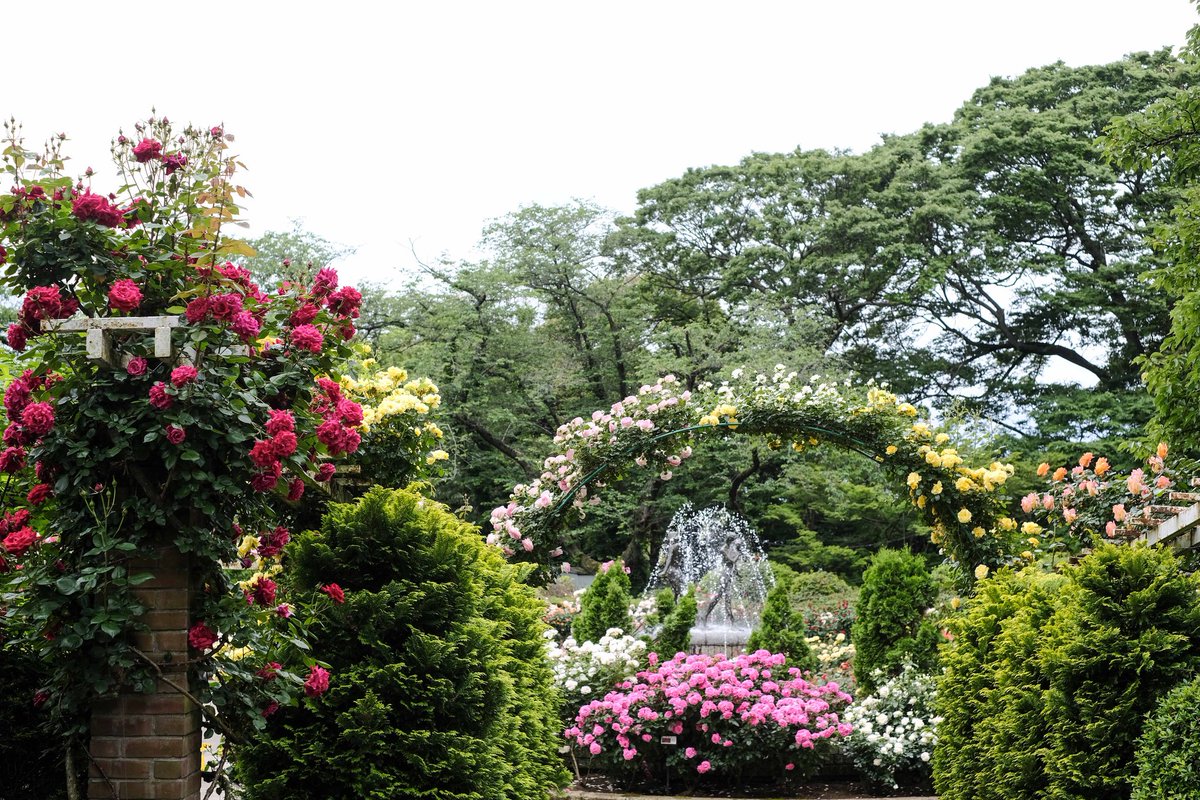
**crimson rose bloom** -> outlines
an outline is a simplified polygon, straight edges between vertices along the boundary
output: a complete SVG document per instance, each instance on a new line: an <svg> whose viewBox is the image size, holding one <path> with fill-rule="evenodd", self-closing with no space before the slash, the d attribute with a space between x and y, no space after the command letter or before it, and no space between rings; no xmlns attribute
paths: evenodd
<svg viewBox="0 0 1200 800"><path fill-rule="evenodd" d="M194 366L185 364L177 367L172 370L170 377L171 383L177 388L181 388L186 385L195 381L199 372Z"/></svg>
<svg viewBox="0 0 1200 800"><path fill-rule="evenodd" d="M39 483L29 490L27 494L27 502L31 505L39 505L52 495L52 487L46 483Z"/></svg>
<svg viewBox="0 0 1200 800"><path fill-rule="evenodd" d="M305 489L305 485L303 479L297 477L290 482L287 496L287 500L294 502L300 500L304 493Z"/></svg>
<svg viewBox="0 0 1200 800"><path fill-rule="evenodd" d="M174 401L171 395L166 392L166 385L160 381L154 384L149 391L150 402L153 407L159 410L164 410L168 409L172 406Z"/></svg>
<svg viewBox="0 0 1200 800"><path fill-rule="evenodd" d="M6 551L14 556L19 557L32 547L37 539L37 535L30 527L23 527L8 534L3 541L3 545Z"/></svg>
<svg viewBox="0 0 1200 800"><path fill-rule="evenodd" d="M143 299L142 291L132 279L122 279L115 282L109 291L108 295L110 308L117 311L132 312L139 306Z"/></svg>
<svg viewBox="0 0 1200 800"><path fill-rule="evenodd" d="M165 430L167 439L171 444L176 445L180 444L186 439L186 432L183 428L173 425L166 425Z"/></svg>
<svg viewBox="0 0 1200 800"><path fill-rule="evenodd" d="M318 665L311 666L310 674L304 684L304 692L310 697L317 697L324 693L329 688L329 672Z"/></svg>
<svg viewBox="0 0 1200 800"><path fill-rule="evenodd" d="M269 419L265 427L268 435L274 436L283 431L292 432L295 430L295 420L293 414L287 410L277 410L273 409L269 411Z"/></svg>
<svg viewBox="0 0 1200 800"><path fill-rule="evenodd" d="M358 403L348 399L343 399L338 401L336 408L338 413L345 424L351 426L357 426L361 424L363 420L362 406Z"/></svg>
<svg viewBox="0 0 1200 800"><path fill-rule="evenodd" d="M333 268L321 268L314 278L310 292L313 297L322 300L336 289L338 284L338 274Z"/></svg>
<svg viewBox="0 0 1200 800"><path fill-rule="evenodd" d="M266 707L261 712L261 716L264 718L268 718L280 708L278 701L270 701Z"/></svg>
<svg viewBox="0 0 1200 800"><path fill-rule="evenodd" d="M35 320L59 318L63 316L63 301L59 288L55 286L37 286L30 289L23 300L22 307L20 314L22 320L27 322Z"/></svg>
<svg viewBox="0 0 1200 800"><path fill-rule="evenodd" d="M271 452L278 458L285 458L293 454L297 448L297 437L293 432L287 431L281 431L272 438L271 443Z"/></svg>
<svg viewBox="0 0 1200 800"><path fill-rule="evenodd" d="M27 345L27 331L20 323L11 323L8 327L6 336L9 346L14 350L19 352L24 351Z"/></svg>
<svg viewBox="0 0 1200 800"><path fill-rule="evenodd" d="M131 376L140 376L146 373L147 369L147 360L139 356L131 359L126 367L127 373Z"/></svg>
<svg viewBox="0 0 1200 800"><path fill-rule="evenodd" d="M224 321L232 321L235 315L244 309L242 295L230 293L213 296L209 300L209 310L216 319Z"/></svg>
<svg viewBox="0 0 1200 800"><path fill-rule="evenodd" d="M269 558L280 553L290 540L290 532L285 526L278 526L270 532L264 533L260 538L260 543L257 549L260 556L264 558Z"/></svg>
<svg viewBox="0 0 1200 800"><path fill-rule="evenodd" d="M311 303L305 303L298 308L289 318L289 323L292 327L310 323L316 318L319 312L319 307Z"/></svg>
<svg viewBox="0 0 1200 800"><path fill-rule="evenodd" d="M315 326L308 324L296 326L291 332L290 337L293 345L301 349L307 350L314 353L319 353L324 343L324 339L323 335Z"/></svg>
<svg viewBox="0 0 1200 800"><path fill-rule="evenodd" d="M275 679L278 673L282 668L282 664L278 662L269 662L255 673L257 676L267 681L271 681Z"/></svg>
<svg viewBox="0 0 1200 800"><path fill-rule="evenodd" d="M264 606L272 605L275 603L277 588L277 584L272 580L263 576L259 576L256 580L246 591L246 597L248 604L256 604Z"/></svg>
<svg viewBox="0 0 1200 800"><path fill-rule="evenodd" d="M7 473L15 473L24 467L26 462L26 454L24 449L20 447L7 447L0 455L0 471Z"/></svg>
<svg viewBox="0 0 1200 800"><path fill-rule="evenodd" d="M139 144L134 147L133 154L136 160L140 163L144 163L150 160L161 159L162 144L156 140L150 139L143 139Z"/></svg>
<svg viewBox="0 0 1200 800"><path fill-rule="evenodd" d="M248 342L257 336L261 330L261 322L249 312L245 311L239 311L234 315L230 326L231 330L243 340L243 342Z"/></svg>
<svg viewBox="0 0 1200 800"><path fill-rule="evenodd" d="M327 306L334 314L344 317L357 317L362 300L362 295L358 290L352 287L343 287L329 296L327 300Z"/></svg>
<svg viewBox="0 0 1200 800"><path fill-rule="evenodd" d="M185 317L190 324L195 324L204 320L208 315L210 308L210 302L208 297L200 297L194 299L187 304L185 311Z"/></svg>
<svg viewBox="0 0 1200 800"><path fill-rule="evenodd" d="M345 600L344 590L336 583L332 583L321 587L320 592L327 594L336 604L343 604Z"/></svg>
<svg viewBox="0 0 1200 800"><path fill-rule="evenodd" d="M292 617L295 613L289 603L283 603L278 605L275 610L278 615L286 619Z"/></svg>
<svg viewBox="0 0 1200 800"><path fill-rule="evenodd" d="M181 154L172 154L163 158L163 162L166 174L170 175L187 164L187 157Z"/></svg>
<svg viewBox="0 0 1200 800"><path fill-rule="evenodd" d="M120 226L124 220L124 215L120 208L113 204L105 196L93 194L89 191L81 195L77 195L72 202L72 214L81 221L93 221L104 226L112 228Z"/></svg>
<svg viewBox="0 0 1200 800"><path fill-rule="evenodd" d="M336 467L333 463L325 462L319 466L315 477L317 481L322 482L330 481L336 472Z"/></svg>
<svg viewBox="0 0 1200 800"><path fill-rule="evenodd" d="M54 410L49 402L40 402L28 405L21 411L21 421L25 429L34 436L45 436L53 427L55 420Z"/></svg>
<svg viewBox="0 0 1200 800"><path fill-rule="evenodd" d="M257 474L251 480L251 488L257 492L266 492L274 489L278 482L280 476L273 471L265 471Z"/></svg>
<svg viewBox="0 0 1200 800"><path fill-rule="evenodd" d="M188 639L189 645L195 649L202 651L209 649L218 639L217 634L213 631L202 621L192 626L188 634Z"/></svg>

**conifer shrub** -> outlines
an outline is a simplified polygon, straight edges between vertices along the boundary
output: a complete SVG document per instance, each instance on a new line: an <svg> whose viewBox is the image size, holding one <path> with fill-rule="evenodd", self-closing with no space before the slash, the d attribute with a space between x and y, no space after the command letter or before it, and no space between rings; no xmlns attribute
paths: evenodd
<svg viewBox="0 0 1200 800"><path fill-rule="evenodd" d="M1123 800L1130 797L1135 745L1143 722L1161 698L1200 667L1200 578L1184 573L1178 558L1169 550L1113 544L1100 547L1070 570L1072 589L1047 625L1040 651L1041 666L1049 681L1044 714L1047 723L1046 768L1051 797L1084 800Z"/></svg>
<svg viewBox="0 0 1200 800"><path fill-rule="evenodd" d="M851 634L856 648L854 671L857 685L864 694L873 691L878 677L898 675L907 662L922 671L932 670L936 663L936 650L939 637L937 628L925 613L935 602L937 589L925 561L908 550L896 550L883 548L874 555L863 575L863 584L858 600Z"/></svg>
<svg viewBox="0 0 1200 800"><path fill-rule="evenodd" d="M793 588L791 580L778 580L768 593L759 624L747 640L747 650L752 653L761 649L776 653L782 653L787 656L789 665L805 670L816 669L816 661L807 641L803 617L793 610L791 598Z"/></svg>
<svg viewBox="0 0 1200 800"><path fill-rule="evenodd" d="M690 632L696 621L698 607L694 587L689 587L688 591L675 602L663 619L661 627L652 644L652 649L664 659L669 659L679 652L687 652L690 644ZM669 588L666 593L671 594Z"/></svg>
<svg viewBox="0 0 1200 800"><path fill-rule="evenodd" d="M543 604L521 580L521 571L484 544L476 529L416 491L375 488L355 504L331 504L321 531L299 535L289 550L295 586L315 590L319 581L335 582L345 591L342 605L313 592L325 606L313 631L317 635L316 654L330 666L330 686L318 706L280 708L269 720L267 731L238 750L237 773L248 800L437 797L449 800L514 800L545 795L567 779L558 754L557 696L544 648Z"/></svg>
<svg viewBox="0 0 1200 800"><path fill-rule="evenodd" d="M1041 630L1058 605L1066 579L1031 568L1015 573L1007 569L980 583L965 609L948 621L950 640L941 648L936 710L941 719L937 732L939 739L932 761L935 787L942 800L1029 800L1045 796L1043 694L1049 683L1041 670L1038 655Z"/></svg>
<svg viewBox="0 0 1200 800"><path fill-rule="evenodd" d="M597 574L580 599L580 610L573 621L573 635L578 642L597 641L611 628L619 628L624 631L632 631L634 627L629 608L631 604L631 583L621 561L607 562Z"/></svg>
<svg viewBox="0 0 1200 800"><path fill-rule="evenodd" d="M1200 679L1193 679L1177 687L1161 700L1144 727L1135 756L1136 772L1133 781L1132 800L1192 800L1200 796Z"/></svg>

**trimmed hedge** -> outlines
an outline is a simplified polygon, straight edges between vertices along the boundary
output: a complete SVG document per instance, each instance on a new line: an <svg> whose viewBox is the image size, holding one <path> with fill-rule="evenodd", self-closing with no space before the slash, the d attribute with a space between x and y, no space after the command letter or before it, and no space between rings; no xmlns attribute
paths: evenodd
<svg viewBox="0 0 1200 800"><path fill-rule="evenodd" d="M1193 800L1200 796L1200 679L1194 679L1177 687L1161 700L1152 716L1148 720L1138 744L1135 759L1137 770L1133 782L1132 800Z"/></svg>
<svg viewBox="0 0 1200 800"><path fill-rule="evenodd" d="M544 652L544 605L521 580L521 572L484 544L477 529L412 490L387 490L376 487L357 503L331 505L320 534L307 531L289 547L290 578L298 587L315 588L319 580L339 583L346 592L346 603L327 608L317 626L317 656L330 664L331 683L317 713L303 707L282 709L270 719L267 733L238 751L237 776L248 800L439 797L448 800L512 800L545 795L568 778L558 755L558 696Z"/></svg>

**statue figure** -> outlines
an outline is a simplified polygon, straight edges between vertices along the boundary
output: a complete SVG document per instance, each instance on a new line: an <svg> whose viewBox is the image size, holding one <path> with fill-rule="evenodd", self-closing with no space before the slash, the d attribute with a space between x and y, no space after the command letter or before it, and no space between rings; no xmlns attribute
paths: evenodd
<svg viewBox="0 0 1200 800"><path fill-rule="evenodd" d="M735 533L731 531L726 534L725 541L720 551L720 575L718 587L709 601L703 614L703 621L707 623L713 611L722 602L726 613L726 620L732 620L734 615L732 606L734 586L737 574L738 565L744 555L741 542Z"/></svg>

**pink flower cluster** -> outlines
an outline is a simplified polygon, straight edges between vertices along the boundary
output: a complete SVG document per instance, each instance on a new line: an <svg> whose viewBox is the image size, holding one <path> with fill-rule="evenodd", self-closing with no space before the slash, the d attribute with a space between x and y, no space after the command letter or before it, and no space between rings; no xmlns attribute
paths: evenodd
<svg viewBox="0 0 1200 800"><path fill-rule="evenodd" d="M14 350L23 351L29 338L43 334L42 321L68 318L78 310L79 304L75 298L64 298L59 287L54 285L32 287L23 299L17 322L10 324L7 330L7 342Z"/></svg>
<svg viewBox="0 0 1200 800"><path fill-rule="evenodd" d="M533 552L537 543L523 533L516 520L523 514L545 513L573 490L570 506L582 515L587 507L601 502L595 491L600 483L575 488L584 475L605 460L607 452L617 447L652 438L665 429L684 425L691 391L679 391L678 380L669 374L655 384L642 386L638 393L613 404L608 410L595 410L587 421L580 416L559 427L554 440L562 451L544 460L542 474L528 485L520 484L514 487L509 503L494 509L491 516L492 532L488 537L489 544L501 546L507 556L516 551L506 543L510 540L519 542L524 551ZM648 467L651 458L666 468L659 473L663 481L674 476L671 470L693 454L689 445L670 452L648 442L645 453L634 458L639 467ZM553 559L562 554L557 552L550 554Z"/></svg>
<svg viewBox="0 0 1200 800"><path fill-rule="evenodd" d="M851 726L841 721L838 714L852 700L836 683L812 684L803 679L798 669L785 667L786 656L763 650L729 659L703 655L679 655L656 666L652 655L650 669L638 673L635 680L621 684L602 699L592 701L579 709L575 724L564 731L564 737L596 756L603 754L625 761L652 755L661 735L673 735L687 759L701 759L696 769L703 774L735 748L741 757L771 758L797 748L813 748L818 741L851 734Z"/></svg>

